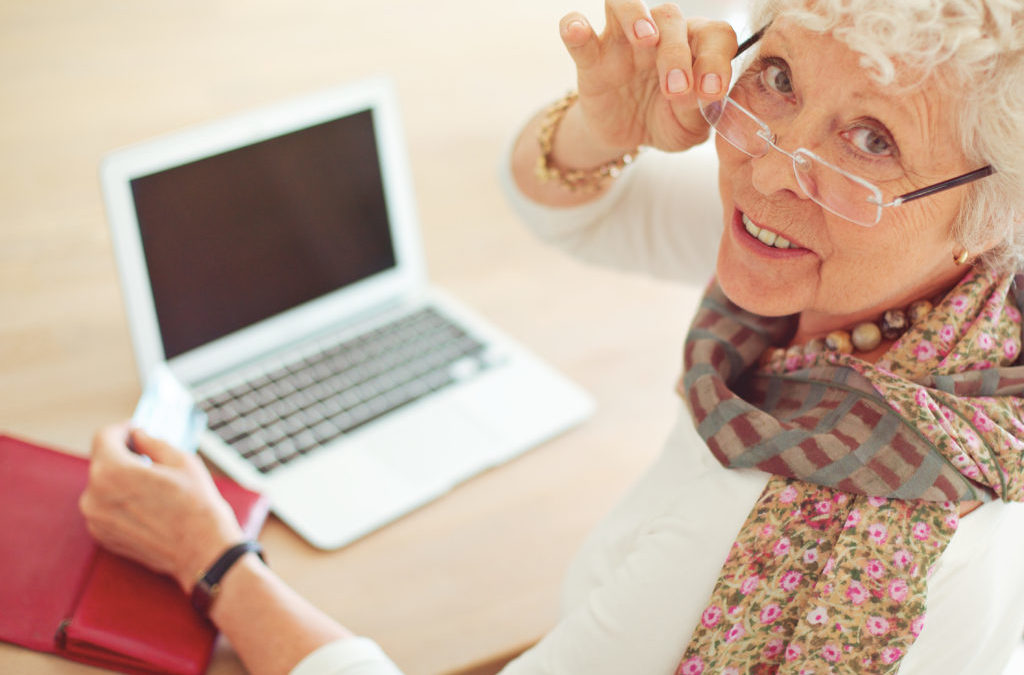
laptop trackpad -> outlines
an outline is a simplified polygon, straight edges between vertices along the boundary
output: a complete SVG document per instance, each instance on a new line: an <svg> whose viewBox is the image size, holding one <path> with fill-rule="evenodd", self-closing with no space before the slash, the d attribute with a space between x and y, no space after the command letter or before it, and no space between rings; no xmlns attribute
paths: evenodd
<svg viewBox="0 0 1024 675"><path fill-rule="evenodd" d="M274 473L270 484L277 514L317 547L330 548L366 533L445 492L458 483L489 465L488 448L494 439L469 417L443 403L444 395L435 400L388 415L388 424L374 425L344 438L334 447L326 448Z"/></svg>

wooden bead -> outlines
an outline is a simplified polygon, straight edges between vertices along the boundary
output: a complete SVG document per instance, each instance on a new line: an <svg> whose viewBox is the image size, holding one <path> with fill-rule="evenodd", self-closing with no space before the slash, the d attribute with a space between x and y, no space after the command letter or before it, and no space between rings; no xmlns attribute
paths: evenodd
<svg viewBox="0 0 1024 675"><path fill-rule="evenodd" d="M911 304L907 310L907 316L910 325L916 324L926 317L932 310L933 306L931 302L927 300L918 300Z"/></svg>
<svg viewBox="0 0 1024 675"><path fill-rule="evenodd" d="M826 336L825 341L826 349L844 354L851 354L853 351L853 344L850 335L847 331L833 331Z"/></svg>
<svg viewBox="0 0 1024 675"><path fill-rule="evenodd" d="M806 355L815 355L825 350L825 341L821 338L814 338L806 344L803 350Z"/></svg>
<svg viewBox="0 0 1024 675"><path fill-rule="evenodd" d="M889 310L884 313L881 324L881 332L883 337L890 340L898 339L904 333L908 326L907 317L903 310Z"/></svg>
<svg viewBox="0 0 1024 675"><path fill-rule="evenodd" d="M858 351L865 352L871 351L880 345L882 338L882 333L878 326L872 322L865 322L857 325L852 332L851 339L853 345Z"/></svg>

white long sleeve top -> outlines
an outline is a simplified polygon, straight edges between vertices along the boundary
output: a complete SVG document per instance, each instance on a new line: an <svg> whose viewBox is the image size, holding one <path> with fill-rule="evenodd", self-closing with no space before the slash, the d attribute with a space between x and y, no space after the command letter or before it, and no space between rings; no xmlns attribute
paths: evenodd
<svg viewBox="0 0 1024 675"><path fill-rule="evenodd" d="M757 470L726 470L713 458L695 429L687 408L680 402L678 419L657 461L588 538L569 570L564 583L561 619L544 639L505 668L505 675L672 675L716 582L731 544L770 477ZM532 203L516 189L506 161L501 176L511 203L538 236L584 260L703 286L712 274L722 223L717 194L717 162L710 146L679 154L645 153L617 181L609 193L585 206L555 209ZM1024 631L1024 505L992 502L965 516L929 582L928 612L924 630L901 664L899 675L999 675ZM336 642L317 650L295 668L292 675L396 675L399 671L370 639L359 638Z"/></svg>

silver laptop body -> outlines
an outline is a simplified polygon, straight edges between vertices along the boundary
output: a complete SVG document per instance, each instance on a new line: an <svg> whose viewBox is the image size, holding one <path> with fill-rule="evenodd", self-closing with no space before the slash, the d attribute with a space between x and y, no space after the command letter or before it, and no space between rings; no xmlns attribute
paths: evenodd
<svg viewBox="0 0 1024 675"><path fill-rule="evenodd" d="M588 417L594 404L587 394L463 306L428 284L394 90L385 78L355 83L165 136L111 153L102 164L101 177L140 377L164 362L208 411L210 424L199 449L236 481L270 496L277 515L317 548L339 547L439 496L472 475L510 459Z"/></svg>

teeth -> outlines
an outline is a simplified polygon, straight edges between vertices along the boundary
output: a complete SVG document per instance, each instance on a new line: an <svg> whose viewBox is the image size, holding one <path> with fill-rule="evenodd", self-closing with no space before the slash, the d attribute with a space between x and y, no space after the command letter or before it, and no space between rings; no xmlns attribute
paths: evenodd
<svg viewBox="0 0 1024 675"><path fill-rule="evenodd" d="M751 236L756 238L764 244L770 246L781 249L795 248L791 242L783 237L765 229L760 228L750 220L746 214L741 214L741 220L746 230Z"/></svg>
<svg viewBox="0 0 1024 675"><path fill-rule="evenodd" d="M756 238L760 236L761 229L757 226L750 220L746 214L742 214L741 218L746 230L752 236Z"/></svg>

